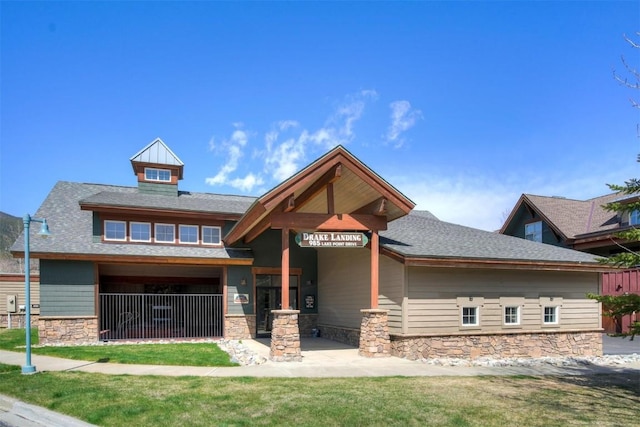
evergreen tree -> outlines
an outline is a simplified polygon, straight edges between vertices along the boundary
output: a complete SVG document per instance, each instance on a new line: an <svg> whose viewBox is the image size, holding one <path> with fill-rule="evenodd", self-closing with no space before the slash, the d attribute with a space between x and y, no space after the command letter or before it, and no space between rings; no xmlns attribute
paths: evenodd
<svg viewBox="0 0 640 427"><path fill-rule="evenodd" d="M589 294L590 298L597 300L603 304L604 314L611 317L619 317L640 313L640 295L636 294L612 295L597 295ZM635 211L640 212L640 179L634 178L627 181L623 185L607 184L612 191L620 192L621 196L628 196L625 200L608 203L602 207L608 211L631 215ZM640 268L640 253L628 249L624 244L620 244L623 251L608 258L601 259L603 263L617 267ZM629 64L623 55L621 60L624 67L624 76L614 71L614 78L622 85L633 90L640 90L640 72ZM632 242L640 241L640 229L632 225L629 229L616 233L615 236L623 241ZM634 335L640 335L640 321L636 321L631 324L629 331L623 331L624 335L629 335L633 341ZM633 49L640 49L640 44L625 36L624 38ZM640 108L639 102L633 97L629 99L633 108ZM637 132L640 137L640 124L637 124ZM640 31L635 34L640 39ZM640 154L637 159L640 163Z"/></svg>

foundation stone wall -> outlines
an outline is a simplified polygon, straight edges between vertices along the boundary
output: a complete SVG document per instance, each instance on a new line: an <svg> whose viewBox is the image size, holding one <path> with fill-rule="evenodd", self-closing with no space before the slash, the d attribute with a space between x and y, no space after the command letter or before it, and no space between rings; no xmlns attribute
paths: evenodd
<svg viewBox="0 0 640 427"><path fill-rule="evenodd" d="M568 332L552 332L504 334L413 337L391 336L391 351L392 355L413 360L428 358L451 358L474 359L482 357L507 358L527 358L581 356L602 356L602 331L592 331Z"/></svg>
<svg viewBox="0 0 640 427"><path fill-rule="evenodd" d="M246 315L226 314L225 317L224 338L230 340L238 340L255 338L256 334L256 315Z"/></svg>
<svg viewBox="0 0 640 427"><path fill-rule="evenodd" d="M318 324L317 328L320 332L320 336L327 339L349 345L355 347L359 347L360 335L360 330L356 329L347 328L334 326L330 325Z"/></svg>
<svg viewBox="0 0 640 427"><path fill-rule="evenodd" d="M78 344L93 343L98 341L98 319L95 315L88 317L40 317L38 324L39 344Z"/></svg>

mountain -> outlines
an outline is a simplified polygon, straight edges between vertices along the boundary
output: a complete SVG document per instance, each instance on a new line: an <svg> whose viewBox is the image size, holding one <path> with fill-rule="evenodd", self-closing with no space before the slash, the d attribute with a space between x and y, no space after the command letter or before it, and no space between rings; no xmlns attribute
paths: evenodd
<svg viewBox="0 0 640 427"><path fill-rule="evenodd" d="M23 222L22 218L13 216L0 211L0 272L7 273L16 273L22 271L21 264L21 260L14 259L9 251L10 248L23 230Z"/></svg>

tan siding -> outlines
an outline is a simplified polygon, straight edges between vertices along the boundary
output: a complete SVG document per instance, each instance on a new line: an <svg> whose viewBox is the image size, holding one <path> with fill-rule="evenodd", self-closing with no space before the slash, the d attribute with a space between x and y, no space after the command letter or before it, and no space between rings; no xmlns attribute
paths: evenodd
<svg viewBox="0 0 640 427"><path fill-rule="evenodd" d="M379 294L379 308L389 310L388 319L389 328L390 332L396 332L398 333L402 331L402 303L404 295L404 287L405 269L403 265L385 256L380 256L380 271Z"/></svg>
<svg viewBox="0 0 640 427"><path fill-rule="evenodd" d="M323 324L359 329L362 317L360 310L370 308L370 251L366 249L352 249L328 248L318 250L318 323ZM379 308L390 309L389 318L390 327L395 331L401 331L401 307L403 294L404 270L402 265L384 256L380 256L380 285Z"/></svg>
<svg viewBox="0 0 640 427"><path fill-rule="evenodd" d="M457 298L466 296L484 297L483 304L479 307L480 321L480 329L472 329L483 332L525 330L558 329L594 329L599 327L599 304L585 297L588 292L598 293L599 278L597 273L566 272L535 272L445 269L412 267L408 269L409 287L409 324L408 333L456 333L467 328L460 328L460 309ZM518 326L503 326L503 308L500 304L500 297L524 297L524 306L521 306L521 320ZM559 325L550 326L542 324L542 307L539 300L540 296L551 296L561 298L560 319Z"/></svg>
<svg viewBox="0 0 640 427"><path fill-rule="evenodd" d="M25 285L24 278L18 277L12 275L7 277L0 276L0 314L5 315L7 314L7 295L17 295L17 305L25 305ZM31 298L31 304L40 305L40 294L39 277L32 277L30 282ZM31 313L34 314L39 314L40 310L39 308L32 308Z"/></svg>
<svg viewBox="0 0 640 427"><path fill-rule="evenodd" d="M359 329L361 321L360 309L369 308L370 299L369 292L370 287L369 254L368 249L353 249L328 248L318 250L318 323L323 324Z"/></svg>

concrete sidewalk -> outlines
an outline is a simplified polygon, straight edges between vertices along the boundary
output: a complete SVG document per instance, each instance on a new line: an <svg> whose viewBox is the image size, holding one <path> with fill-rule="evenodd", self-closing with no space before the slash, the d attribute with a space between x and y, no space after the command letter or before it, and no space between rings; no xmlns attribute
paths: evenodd
<svg viewBox="0 0 640 427"><path fill-rule="evenodd" d="M76 371L120 375L197 376L212 377L352 377L377 376L454 376L563 375L585 375L620 372L640 378L640 361L616 366L582 365L561 366L546 364L533 366L485 367L433 366L420 361L411 361L394 357L380 358L365 358L358 356L358 349L321 338L302 339L302 362L272 362L267 360L264 364L224 368L150 365L136 365L77 361L46 356L32 355L32 362L38 372L57 371ZM47 426L52 427L84 427L90 424L0 395L0 426L21 427ZM269 339L259 340L243 340L243 344L256 353L268 359L269 351ZM22 366L25 361L25 354L0 350L0 363ZM630 354L640 342L624 343L613 340L613 344L623 346L617 349L623 354Z"/></svg>
<svg viewBox="0 0 640 427"><path fill-rule="evenodd" d="M576 366L559 366L548 364L534 366L490 367L435 366L418 361L412 361L395 357L375 358L366 358L359 356L356 348L322 338L308 338L302 340L302 362L274 362L267 360L265 364L233 367L205 367L121 364L79 361L32 354L32 362L38 372L53 371L78 371L94 373L138 375L232 377L243 376L266 377L351 377L374 376L467 376L490 375L581 375L626 370L637 371L640 375L640 361L619 366L580 365ZM268 338L256 340L243 340L243 344L256 353L268 359L270 347ZM15 365L24 365L25 354L0 350L0 363Z"/></svg>

